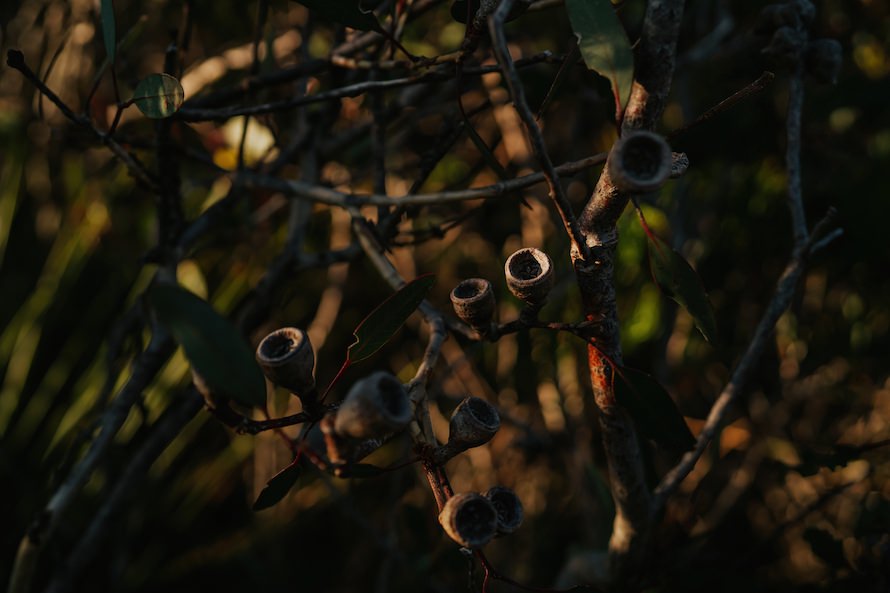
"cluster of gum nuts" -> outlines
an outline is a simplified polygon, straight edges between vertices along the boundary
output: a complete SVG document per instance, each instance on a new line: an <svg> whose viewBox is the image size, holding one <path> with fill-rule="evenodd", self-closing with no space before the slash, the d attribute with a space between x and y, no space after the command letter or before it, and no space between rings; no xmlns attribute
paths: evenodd
<svg viewBox="0 0 890 593"><path fill-rule="evenodd" d="M351 466L378 448L392 436L405 430L414 418L413 406L405 387L396 377L386 371L377 371L356 382L336 409L325 410L319 401L314 373L315 357L307 333L295 327L285 327L272 332L261 341L256 351L256 358L268 380L300 398L305 412L321 417L319 425L324 437L327 454L336 475L348 477ZM523 512L521 501L511 489L497 486L484 493L468 492L451 496L443 505L438 518L443 529L454 541L466 548L474 549L485 545L494 537L511 533L522 524ZM430 451L428 459L439 466L463 451L486 444L500 428L500 417L495 407L481 398L468 396L456 407L450 419L448 441ZM505 263L507 284L512 293L526 304L524 311L536 312L544 303L553 283L553 268L549 257L538 249L526 248L516 252ZM456 314L479 333L485 334L493 329L494 297L490 283L486 280L475 278L461 282L452 292L451 297Z"/></svg>

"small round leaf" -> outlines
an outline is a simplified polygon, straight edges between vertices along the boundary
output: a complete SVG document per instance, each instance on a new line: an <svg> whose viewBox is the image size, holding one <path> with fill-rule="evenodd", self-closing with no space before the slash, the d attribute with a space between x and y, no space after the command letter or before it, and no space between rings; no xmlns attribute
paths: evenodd
<svg viewBox="0 0 890 593"><path fill-rule="evenodd" d="M184 100L184 91L180 83L175 77L161 73L156 73L148 76L139 82L135 90L132 100L141 112L148 117L160 119L173 115L180 107Z"/></svg>

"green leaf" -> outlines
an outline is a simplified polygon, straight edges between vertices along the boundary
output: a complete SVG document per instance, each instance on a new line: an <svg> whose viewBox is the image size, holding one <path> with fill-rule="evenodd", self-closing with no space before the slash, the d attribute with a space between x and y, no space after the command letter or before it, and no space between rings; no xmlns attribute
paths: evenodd
<svg viewBox="0 0 890 593"><path fill-rule="evenodd" d="M300 476L301 470L300 464L296 461L285 468L272 477L257 498L252 507L252 511L260 511L275 505L286 496L296 483Z"/></svg>
<svg viewBox="0 0 890 593"><path fill-rule="evenodd" d="M614 389L617 402L628 411L636 422L644 436L667 448L678 451L687 451L695 446L696 441L673 400L664 388L652 377L640 371L625 367L615 371L614 380Z"/></svg>
<svg viewBox="0 0 890 593"><path fill-rule="evenodd" d="M366 11L362 9L360 0L295 0L305 6L323 18L356 29L366 31L372 30L377 32L385 33L372 11Z"/></svg>
<svg viewBox="0 0 890 593"><path fill-rule="evenodd" d="M633 52L624 28L618 17L610 0L566 0L566 6L573 31L578 39L580 50L587 67L610 80L615 99L617 112L622 112L630 96L633 82Z"/></svg>
<svg viewBox="0 0 890 593"><path fill-rule="evenodd" d="M103 39L108 59L113 63L115 59L116 47L116 30L113 0L101 0L100 9Z"/></svg>
<svg viewBox="0 0 890 593"><path fill-rule="evenodd" d="M184 100L184 90L176 78L167 74L156 73L148 76L139 82L134 92L132 100L143 114L151 118L159 119L171 116L179 109Z"/></svg>
<svg viewBox="0 0 890 593"><path fill-rule="evenodd" d="M376 307L354 330L355 341L349 348L347 354L347 364L351 364L368 358L387 342L404 323L424 299L435 281L435 276L428 274L419 277L406 284Z"/></svg>
<svg viewBox="0 0 890 593"><path fill-rule="evenodd" d="M714 343L717 337L716 320L711 305L699 276L682 256L653 234L647 232L649 260L652 276L664 294L685 308L693 318L696 325L707 341Z"/></svg>
<svg viewBox="0 0 890 593"><path fill-rule="evenodd" d="M265 380L251 352L235 328L206 302L187 290L173 284L157 284L149 291L149 300L161 324L165 326L183 348L188 359L194 369L214 392L247 406L263 406L266 401Z"/></svg>

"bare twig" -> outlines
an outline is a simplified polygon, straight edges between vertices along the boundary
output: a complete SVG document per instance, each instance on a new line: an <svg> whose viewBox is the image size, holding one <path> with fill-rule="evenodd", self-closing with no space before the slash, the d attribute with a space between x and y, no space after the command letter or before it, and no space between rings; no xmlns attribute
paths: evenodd
<svg viewBox="0 0 890 593"><path fill-rule="evenodd" d="M101 142L110 149L117 158L126 165L133 177L152 191L157 191L157 184L145 167L138 161L109 135L96 128L90 119L82 115L77 114L49 88L45 85L26 63L22 52L11 48L7 53L7 65L18 71L35 86L42 95L47 97L70 121L90 131Z"/></svg>
<svg viewBox="0 0 890 593"><path fill-rule="evenodd" d="M664 476L656 489L652 503L652 515L658 514L664 506L667 500L691 471L719 430L731 406L744 390L754 372L777 321L790 305L793 298L795 289L805 269L808 256L816 243L808 241L801 249L797 249L780 278L774 294L764 314L759 323L744 355L737 365L729 381L722 391L713 405L698 437L695 448L683 455L679 463ZM826 218L831 218L834 214L830 211Z"/></svg>
<svg viewBox="0 0 890 593"><path fill-rule="evenodd" d="M547 181L550 192L550 197L560 216L572 245L573 252L579 253L584 260L589 260L589 251L568 198L560 181L558 173L551 160L542 134L534 115L527 103L523 87L508 49L503 27L507 17L514 4L514 0L502 0L497 9L489 19L489 26L494 51L513 99L514 106L524 124L533 149Z"/></svg>
<svg viewBox="0 0 890 593"><path fill-rule="evenodd" d="M543 173L534 173L507 181L471 189L438 192L426 194L409 194L397 197L375 194L364 195L343 193L330 188L299 181L281 179L273 177L245 172L240 178L245 186L279 191L289 196L341 207L357 207L365 205L387 206L430 205L487 198L502 197L547 180ZM563 164L555 168L558 173L566 175L572 174L603 163L607 154L601 153L584 159Z"/></svg>
<svg viewBox="0 0 890 593"><path fill-rule="evenodd" d="M788 178L787 190L788 194L788 204L791 216L795 250L803 249L808 239L806 219L803 203L801 184L801 125L804 90L804 69L803 64L799 63L791 77L790 84L786 128L787 132L786 143L786 166Z"/></svg>
<svg viewBox="0 0 890 593"><path fill-rule="evenodd" d="M63 593L76 587L78 580L86 567L94 558L109 526L110 521L118 514L128 498L141 483L150 466L166 448L180 433L185 426L202 408L203 400L193 389L178 398L158 421L147 439L129 460L126 469L117 479L114 487L104 501L101 507L93 516L92 521L67 559L65 564L56 574L46 589L47 593Z"/></svg>
<svg viewBox="0 0 890 593"><path fill-rule="evenodd" d="M195 108L184 106L172 117L190 122L217 120L223 120L238 116L257 115L285 111L297 107L349 97L355 97L365 93L452 80L456 75L456 70L453 64L448 64L443 69L420 75L384 80L366 81L306 96L298 96L283 100L251 106L239 106L228 108ZM543 52L518 62L516 67L524 67L557 59L551 52ZM497 66L482 66L463 70L464 75L478 76L499 70Z"/></svg>

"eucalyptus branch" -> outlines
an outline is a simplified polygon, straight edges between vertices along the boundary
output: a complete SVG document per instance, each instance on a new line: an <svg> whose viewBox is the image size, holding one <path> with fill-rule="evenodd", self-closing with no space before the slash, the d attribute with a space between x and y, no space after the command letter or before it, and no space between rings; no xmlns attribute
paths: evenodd
<svg viewBox="0 0 890 593"><path fill-rule="evenodd" d="M664 476L655 491L652 503L652 516L659 514L666 502L692 470L697 462L704 453L708 445L717 435L731 406L744 391L755 371L778 320L791 304L797 286L804 273L808 258L815 246L819 244L820 235L815 232L802 248L796 250L779 279L775 292L758 325L745 353L737 365L730 379L710 409L708 416L692 450L684 454L679 463ZM836 214L831 209L817 228L825 228ZM829 237L836 236L834 232Z"/></svg>
<svg viewBox="0 0 890 593"><path fill-rule="evenodd" d="M76 113L50 89L39 78L30 68L25 61L24 55L20 50L10 49L7 53L7 64L12 68L18 71L37 88L40 93L45 96L60 110L62 114L72 122L88 130L118 158L128 169L133 177L153 193L158 191L157 182L143 165L110 136L97 128L88 117Z"/></svg>
<svg viewBox="0 0 890 593"><path fill-rule="evenodd" d="M523 87L508 49L503 29L504 24L515 0L502 0L494 13L489 19L489 26L494 51L513 99L513 104L523 123L550 190L550 197L561 218L572 245L572 251L578 253L585 260L589 259L589 250L583 237L571 205L560 181L558 173L547 151L543 136L533 113L526 100Z"/></svg>
<svg viewBox="0 0 890 593"><path fill-rule="evenodd" d="M355 208L366 205L383 206L423 206L487 198L503 197L547 180L543 173L535 173L477 188L421 194L411 194L395 197L377 194L348 194L329 188L304 182L245 172L239 179L247 187L277 191L293 197L345 208ZM558 173L568 175L579 172L602 163L606 160L606 154L602 153L584 159L563 164L555 168Z"/></svg>

